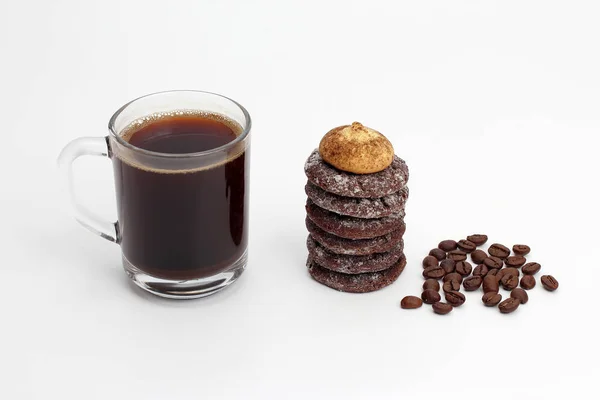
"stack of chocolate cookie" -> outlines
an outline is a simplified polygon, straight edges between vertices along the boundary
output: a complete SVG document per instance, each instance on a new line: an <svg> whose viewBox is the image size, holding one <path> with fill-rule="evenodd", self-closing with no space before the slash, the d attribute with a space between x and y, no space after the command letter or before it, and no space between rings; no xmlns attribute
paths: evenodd
<svg viewBox="0 0 600 400"><path fill-rule="evenodd" d="M348 126L334 128L322 140L319 148L310 155L305 165L305 172L308 178L305 190L308 197L306 208L307 212L306 227L310 233L307 240L309 254L307 264L310 273L314 279L323 284L340 291L362 293L378 290L394 282L406 266L403 238L406 227L404 222L405 206L409 192L406 184L409 176L407 166L403 160L394 155L392 146L383 135L358 123Z"/></svg>

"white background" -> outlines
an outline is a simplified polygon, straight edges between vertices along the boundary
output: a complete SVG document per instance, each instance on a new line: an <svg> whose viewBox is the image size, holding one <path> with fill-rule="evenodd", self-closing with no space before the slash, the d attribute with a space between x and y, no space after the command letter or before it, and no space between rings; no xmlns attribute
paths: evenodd
<svg viewBox="0 0 600 400"><path fill-rule="evenodd" d="M600 374L598 290L598 150L600 130L600 7L597 1L182 1L4 1L0 3L1 208L0 311L0 397L4 399L306 399L490 398L595 398ZM61 148L74 137L105 135L108 117L125 102L146 93L177 88L216 91L244 103L253 117L250 262L246 273L234 286L208 299L180 302L163 300L141 292L130 284L121 268L119 247L85 232L68 214L56 179L55 160ZM411 168L406 240L407 267L397 283L377 293L359 295L339 293L313 282L305 269L304 162L327 129L356 120L385 133ZM412 312L399 309L402 296L420 293L422 257L441 240L477 232L488 233L492 242L529 244L533 249L530 260L537 261L562 284L554 294L535 287L527 304L508 317L481 305L480 293L468 294L467 304L445 317L434 315L428 306ZM86 159L76 164L81 200L108 217L115 218L111 163L106 160Z"/></svg>

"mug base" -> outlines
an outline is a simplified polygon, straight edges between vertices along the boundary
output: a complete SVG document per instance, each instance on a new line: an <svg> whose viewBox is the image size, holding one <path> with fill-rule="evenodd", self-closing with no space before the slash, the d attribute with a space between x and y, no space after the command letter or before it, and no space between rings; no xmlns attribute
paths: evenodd
<svg viewBox="0 0 600 400"><path fill-rule="evenodd" d="M247 252L243 252L245 253L225 271L212 276L197 279L175 280L170 280L153 276L140 270L132 264L123 255L123 266L130 279L140 288L148 292L161 297L173 299L194 299L209 296L222 290L236 281L241 275L245 269L247 262Z"/></svg>

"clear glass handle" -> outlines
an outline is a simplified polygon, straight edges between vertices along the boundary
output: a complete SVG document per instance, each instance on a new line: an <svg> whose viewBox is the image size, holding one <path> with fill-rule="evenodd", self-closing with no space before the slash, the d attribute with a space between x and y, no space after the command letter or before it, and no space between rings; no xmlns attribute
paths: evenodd
<svg viewBox="0 0 600 400"><path fill-rule="evenodd" d="M118 226L116 222L107 221L97 215L78 202L75 195L72 174L72 165L75 160L81 156L86 155L100 156L109 157L109 149L106 137L82 137L72 141L63 149L58 158L58 166L61 172L63 182L69 194L73 210L77 221L94 233L112 242L119 243Z"/></svg>

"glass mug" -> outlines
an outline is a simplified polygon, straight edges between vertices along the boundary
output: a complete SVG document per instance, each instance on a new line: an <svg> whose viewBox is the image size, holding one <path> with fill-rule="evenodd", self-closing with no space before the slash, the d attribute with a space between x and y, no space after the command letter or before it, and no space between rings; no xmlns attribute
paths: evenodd
<svg viewBox="0 0 600 400"><path fill-rule="evenodd" d="M245 108L229 98L213 93L198 91L167 91L143 96L121 107L109 121L109 135L105 137L85 137L74 140L65 147L57 161L68 186L76 219L89 230L121 246L123 267L134 283L148 292L168 298L197 298L216 293L235 281L246 268L248 235L249 158L251 119ZM75 200L72 181L72 162L82 155L106 156L113 161L118 213L118 222L104 221Z"/></svg>

